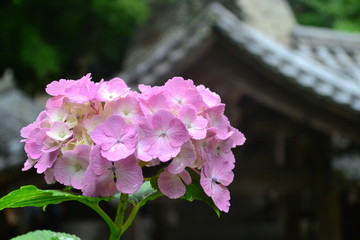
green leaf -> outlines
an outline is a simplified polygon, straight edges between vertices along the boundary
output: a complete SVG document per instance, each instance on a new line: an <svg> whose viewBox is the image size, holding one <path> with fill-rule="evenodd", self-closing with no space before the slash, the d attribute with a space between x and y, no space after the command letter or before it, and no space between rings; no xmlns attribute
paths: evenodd
<svg viewBox="0 0 360 240"><path fill-rule="evenodd" d="M181 198L191 202L195 200L198 200L203 202L210 206L214 210L218 217L220 217L220 211L216 206L211 198L205 194L201 185L200 184L200 176L192 171L193 170L189 170L189 172L192 178L192 184L186 186L186 191L185 195L181 197Z"/></svg>
<svg viewBox="0 0 360 240"><path fill-rule="evenodd" d="M141 206L145 205L147 201L152 200L154 200L161 196L163 196L163 194L152 187L150 181L145 181L137 192L134 193L129 195L128 201L134 205L140 204L140 206Z"/></svg>
<svg viewBox="0 0 360 240"><path fill-rule="evenodd" d="M45 207L50 204L58 204L65 201L78 201L87 204L96 204L103 200L107 201L111 199L111 197L103 198L96 198L88 197L58 190L41 190L32 185L28 185L20 188L20 189L13 191L0 199L0 210L7 208L30 207L28 206L41 207Z"/></svg>
<svg viewBox="0 0 360 240"><path fill-rule="evenodd" d="M26 234L10 239L13 240L81 240L80 238L74 235L63 233L55 232L47 230L38 230L36 231L30 232Z"/></svg>

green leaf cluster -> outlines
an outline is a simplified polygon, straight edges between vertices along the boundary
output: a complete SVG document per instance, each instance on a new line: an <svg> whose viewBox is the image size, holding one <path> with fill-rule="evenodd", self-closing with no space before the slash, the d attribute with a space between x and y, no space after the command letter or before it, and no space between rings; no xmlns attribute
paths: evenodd
<svg viewBox="0 0 360 240"><path fill-rule="evenodd" d="M98 204L101 200L109 201L112 197L102 198L97 198L87 197L64 191L56 190L41 190L32 185L28 185L20 188L20 189L13 191L0 199L0 210L5 208L9 208L30 207L30 206L37 207L43 207L44 209L50 204L58 204L67 201L78 201L87 204Z"/></svg>
<svg viewBox="0 0 360 240"><path fill-rule="evenodd" d="M10 239L13 240L65 240L63 239L70 240L80 240L80 238L66 233L55 232L47 230L38 230L36 231L30 232L26 234Z"/></svg>
<svg viewBox="0 0 360 240"><path fill-rule="evenodd" d="M339 30L354 32L360 32L360 1L356 0L289 0L292 7L299 23L306 25L312 25L316 26L333 28Z"/></svg>
<svg viewBox="0 0 360 240"><path fill-rule="evenodd" d="M49 204L58 204L67 201L78 201L88 206L98 213L108 225L111 231L110 239L119 239L124 232L131 226L136 215L142 206L143 206L149 201L156 199L164 195L157 189L156 183L158 176L157 175L151 179L146 180L142 185L138 191L132 194L119 194L112 197L98 197L100 198L87 197L73 193L69 189L63 190L41 190L32 185L24 186L17 190L13 191L0 199L0 211L6 208L35 207L41 207L45 210ZM217 215L220 216L220 212L213 202L204 192L199 182L200 178L198 174L190 170L189 171L191 172L193 183L187 186L185 195L181 198L189 201L198 200L204 202L213 208ZM119 204L115 220L112 220L109 216L99 205L100 201L108 201L114 198L119 198ZM36 232L16 239L20 240L43 239L42 237L54 233L48 232ZM129 215L125 218L127 203L131 203L133 206ZM55 240L58 238L50 238Z"/></svg>
<svg viewBox="0 0 360 240"><path fill-rule="evenodd" d="M13 69L17 80L20 87L31 92L41 89L50 81L60 78L71 78L76 79L91 71L95 77L107 76L120 69L122 59L125 53L128 42L136 26L140 24L146 20L150 12L148 0L114 0L110 1L96 0L83 1L63 0L48 1L44 0L3 0L0 4L0 74L7 68Z"/></svg>
<svg viewBox="0 0 360 240"><path fill-rule="evenodd" d="M200 176L192 171L190 169L190 173L193 181L191 185L187 185L185 195L181 198L191 202L194 200L198 200L203 202L210 206L215 212L219 218L220 216L220 211L216 206L210 197L207 196L203 190L200 184Z"/></svg>

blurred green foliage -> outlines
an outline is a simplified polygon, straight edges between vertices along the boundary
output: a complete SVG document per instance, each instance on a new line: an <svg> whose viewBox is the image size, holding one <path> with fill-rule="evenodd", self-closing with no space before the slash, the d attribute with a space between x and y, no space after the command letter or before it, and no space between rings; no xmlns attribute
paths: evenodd
<svg viewBox="0 0 360 240"><path fill-rule="evenodd" d="M317 26L333 28L338 30L354 32L360 32L360 0L289 0L289 1L300 24Z"/></svg>
<svg viewBox="0 0 360 240"><path fill-rule="evenodd" d="M45 86L50 81L60 78L72 78L77 79L88 72L92 72L94 79L108 76L121 69L121 61L125 53L128 42L136 26L146 20L149 14L148 0L1 0L0 5L0 74L7 68L13 69L18 85L26 91L33 93Z"/></svg>

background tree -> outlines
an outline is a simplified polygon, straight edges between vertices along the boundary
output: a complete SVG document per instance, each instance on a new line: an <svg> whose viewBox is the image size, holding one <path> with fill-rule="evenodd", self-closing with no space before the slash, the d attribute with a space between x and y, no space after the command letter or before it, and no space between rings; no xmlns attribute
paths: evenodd
<svg viewBox="0 0 360 240"><path fill-rule="evenodd" d="M42 0L5 0L0 2L0 74L7 68L13 69L18 85L25 90L32 93L38 89L42 89L48 82L60 78L77 78L91 71L95 80L100 76L106 77L120 70L123 57L130 38L136 26L144 21L149 14L149 8L146 0L114 0L110 1L98 0L75 1L71 0L56 0L52 1Z"/></svg>
<svg viewBox="0 0 360 240"><path fill-rule="evenodd" d="M353 32L356 31L360 31L360 0L289 0L290 3L300 24L317 26L333 28L338 30L349 31Z"/></svg>

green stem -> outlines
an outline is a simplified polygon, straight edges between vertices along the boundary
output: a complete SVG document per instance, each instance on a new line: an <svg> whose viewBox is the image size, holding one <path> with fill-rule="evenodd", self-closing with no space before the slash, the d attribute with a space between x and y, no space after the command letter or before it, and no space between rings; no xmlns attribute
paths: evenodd
<svg viewBox="0 0 360 240"><path fill-rule="evenodd" d="M121 194L119 202L116 216L115 221L115 225L121 228L122 225L125 217L125 213L127 205L128 195L129 194Z"/></svg>
<svg viewBox="0 0 360 240"><path fill-rule="evenodd" d="M114 223L116 230L116 231L111 230L111 233L110 240L119 240L125 231L123 230L122 225L124 221L127 204L128 196L128 194L121 194L120 197L119 201L116 215Z"/></svg>
<svg viewBox="0 0 360 240"><path fill-rule="evenodd" d="M122 231L124 232L130 227L134 220L138 212L141 207L140 204L135 204L137 205L134 205L130 214L125 222L122 227Z"/></svg>
<svg viewBox="0 0 360 240"><path fill-rule="evenodd" d="M112 232L116 232L118 231L117 227L112 220L103 210L96 202L96 204L85 201L80 201L84 204L90 207L91 208L101 216L107 224L109 227L112 234Z"/></svg>
<svg viewBox="0 0 360 240"><path fill-rule="evenodd" d="M120 240L121 237L126 230L130 227L134 220L138 212L142 205L141 204L137 204L133 206L132 210L124 224L125 214L128 202L128 194L121 194L118 205L116 216L114 221L108 216L98 204L98 203L95 204L90 202L84 201L80 201L91 208L96 212L102 217L109 227L111 232L109 240Z"/></svg>

